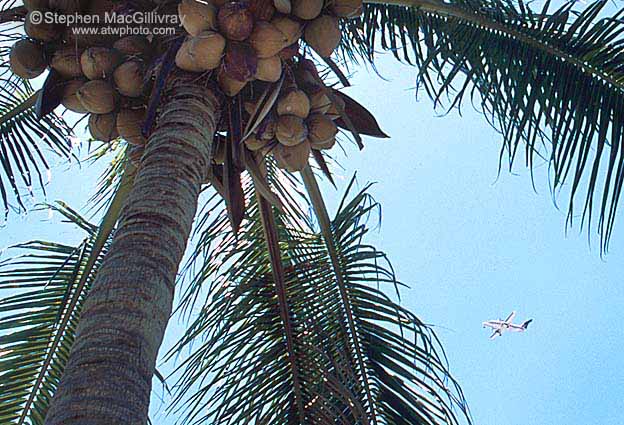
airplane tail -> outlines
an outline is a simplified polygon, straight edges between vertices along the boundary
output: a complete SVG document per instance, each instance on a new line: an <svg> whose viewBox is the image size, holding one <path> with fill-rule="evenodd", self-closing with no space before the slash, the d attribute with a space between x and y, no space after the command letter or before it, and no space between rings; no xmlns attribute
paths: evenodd
<svg viewBox="0 0 624 425"><path fill-rule="evenodd" d="M522 328L526 330L531 322L534 320L532 319L531 319L527 321L522 324Z"/></svg>

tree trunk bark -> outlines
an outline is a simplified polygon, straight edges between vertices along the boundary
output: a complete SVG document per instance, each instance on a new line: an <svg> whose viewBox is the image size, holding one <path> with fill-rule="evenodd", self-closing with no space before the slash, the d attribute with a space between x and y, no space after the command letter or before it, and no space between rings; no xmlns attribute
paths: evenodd
<svg viewBox="0 0 624 425"><path fill-rule="evenodd" d="M209 168L209 153L219 115L218 102L210 90L186 78L179 78L168 86L172 88L165 97L155 130L149 141L141 166L123 212L109 252L88 295L66 369L45 421L45 425L143 425L147 423L152 378L158 353L172 309L176 275L187 244L196 210L201 186Z"/></svg>

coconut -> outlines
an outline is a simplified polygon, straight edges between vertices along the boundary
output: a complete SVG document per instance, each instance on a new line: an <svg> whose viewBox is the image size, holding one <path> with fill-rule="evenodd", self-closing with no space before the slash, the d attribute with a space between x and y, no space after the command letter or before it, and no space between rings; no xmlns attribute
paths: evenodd
<svg viewBox="0 0 624 425"><path fill-rule="evenodd" d="M45 10L49 8L49 4L48 0L23 0L23 4L25 8L29 11L31 11L35 10L40 11Z"/></svg>
<svg viewBox="0 0 624 425"><path fill-rule="evenodd" d="M339 17L346 18L353 18L359 16L361 13L363 5L363 0L334 0L332 9L335 15Z"/></svg>
<svg viewBox="0 0 624 425"><path fill-rule="evenodd" d="M325 142L313 144L311 144L312 149L317 150L330 150L336 145L337 141L335 137L330 139Z"/></svg>
<svg viewBox="0 0 624 425"><path fill-rule="evenodd" d="M150 42L143 36L130 35L132 36L127 36L118 40L113 44L113 48L120 52L122 54L128 56L147 56L149 52L150 46Z"/></svg>
<svg viewBox="0 0 624 425"><path fill-rule="evenodd" d="M182 45L176 56L176 65L182 69L193 72L198 72L211 70L216 68L220 65L226 43L226 39L218 33L213 31L205 31L195 37L189 37Z"/></svg>
<svg viewBox="0 0 624 425"><path fill-rule="evenodd" d="M330 107L326 113L327 117L333 120L338 120L336 119L341 118L342 115L340 111L344 110L344 109L346 105L343 99L337 96L336 96Z"/></svg>
<svg viewBox="0 0 624 425"><path fill-rule="evenodd" d="M73 47L65 47L67 48L60 49L55 52L52 58L50 66L66 78L74 78L83 76L81 62L81 55L82 51Z"/></svg>
<svg viewBox="0 0 624 425"><path fill-rule="evenodd" d="M253 16L256 21L269 21L273 16L275 12L275 8L272 0L251 0L249 3L249 9Z"/></svg>
<svg viewBox="0 0 624 425"><path fill-rule="evenodd" d="M306 139L305 141L295 146L286 146L278 144L272 152L275 159L276 159L278 167L285 169L291 172L296 172L303 171L308 166L308 162L311 151L311 145Z"/></svg>
<svg viewBox="0 0 624 425"><path fill-rule="evenodd" d="M276 133L277 123L273 117L269 116L263 120L256 132L257 137L262 139L268 141L275 139Z"/></svg>
<svg viewBox="0 0 624 425"><path fill-rule="evenodd" d="M282 62L279 56L271 56L273 57L260 59L259 58L255 78L261 81L270 82L276 82L281 78L282 74Z"/></svg>
<svg viewBox="0 0 624 425"><path fill-rule="evenodd" d="M49 5L50 9L56 11L61 12L67 14L72 14L80 12L86 10L90 0L49 0Z"/></svg>
<svg viewBox="0 0 624 425"><path fill-rule="evenodd" d="M65 83L63 90L63 94L62 98L61 103L65 108L73 112L83 114L88 112L82 104L77 95L78 90L85 84L86 80L82 79L74 79L76 80L71 80Z"/></svg>
<svg viewBox="0 0 624 425"><path fill-rule="evenodd" d="M92 47L85 50L82 54L80 59L82 71L85 76L90 79L106 79L111 75L116 66L120 63L121 59L120 54L115 50L104 47Z"/></svg>
<svg viewBox="0 0 624 425"><path fill-rule="evenodd" d="M325 114L330 108L332 103L326 92L326 88L317 86L312 86L308 91L308 97L310 98L311 110L312 113L316 113Z"/></svg>
<svg viewBox="0 0 624 425"><path fill-rule="evenodd" d="M24 29L26 34L30 37L34 39L43 41L48 42L53 41L61 37L63 33L63 30L56 26L56 25L44 22L38 22L37 18L35 21L39 23L33 23L32 12L29 12L26 16L25 20Z"/></svg>
<svg viewBox="0 0 624 425"><path fill-rule="evenodd" d="M237 42L228 42L223 67L228 76L236 80L243 82L252 80L257 72L258 64L258 58L254 49L249 45Z"/></svg>
<svg viewBox="0 0 624 425"><path fill-rule="evenodd" d="M300 49L299 41L295 42L295 43L285 47L286 48L282 49L278 55L282 60L286 61L290 60L295 57L299 54L299 47Z"/></svg>
<svg viewBox="0 0 624 425"><path fill-rule="evenodd" d="M295 43L301 38L303 29L302 24L287 17L283 16L277 17L270 22L287 37L287 43L285 47Z"/></svg>
<svg viewBox="0 0 624 425"><path fill-rule="evenodd" d="M37 77L45 71L47 64L43 47L39 44L29 40L19 40L11 49L9 59L12 72L20 77L27 79L32 79Z"/></svg>
<svg viewBox="0 0 624 425"><path fill-rule="evenodd" d="M147 139L142 135L142 129L145 119L145 109L126 109L128 108L120 110L117 116L117 131L122 138L132 145L143 146L147 143Z"/></svg>
<svg viewBox="0 0 624 425"><path fill-rule="evenodd" d="M183 26L190 35L195 36L199 35L203 31L216 29L217 19L216 20L217 11L214 5L207 1L189 0L183 0L178 6L178 12Z"/></svg>
<svg viewBox="0 0 624 425"><path fill-rule="evenodd" d="M123 96L130 97L138 97L142 95L144 86L144 73L143 64L137 60L131 60L122 64L114 70L113 78L117 89Z"/></svg>
<svg viewBox="0 0 624 425"><path fill-rule="evenodd" d="M253 29L254 19L253 15L246 2L242 2L232 1L234 2L229 2L219 9L218 16L218 21L220 32L224 34L228 39L238 41L246 40L251 34Z"/></svg>
<svg viewBox="0 0 624 425"><path fill-rule="evenodd" d="M321 145L335 138L338 133L337 125L327 116L320 114L315 114L310 116L306 122L309 132L308 139L314 148L315 145Z"/></svg>
<svg viewBox="0 0 624 425"><path fill-rule="evenodd" d="M303 119L308 117L310 110L310 101L306 93L296 88L287 90L285 94L278 100L277 109L278 115L294 115Z"/></svg>
<svg viewBox="0 0 624 425"><path fill-rule="evenodd" d="M244 143L245 143L246 147L251 151L259 151L261 150L269 144L269 141L259 138L255 135L252 134L252 135L247 138Z"/></svg>
<svg viewBox="0 0 624 425"><path fill-rule="evenodd" d="M316 18L320 15L322 10L324 6L324 0L292 0L292 14L302 19L307 20L312 20Z"/></svg>
<svg viewBox="0 0 624 425"><path fill-rule="evenodd" d="M317 69L315 65L311 60L307 59L301 59L298 64L298 66L295 70L295 78L298 85L302 87L324 86L323 80L320 77Z"/></svg>
<svg viewBox="0 0 624 425"><path fill-rule="evenodd" d="M322 15L307 25L305 32L305 41L322 57L329 57L338 46L341 39L341 33L339 23L336 17L328 15Z"/></svg>
<svg viewBox="0 0 624 425"><path fill-rule="evenodd" d="M218 80L219 84L223 91L226 95L232 97L238 94L245 86L248 82L244 82L231 78L222 68L218 75Z"/></svg>
<svg viewBox="0 0 624 425"><path fill-rule="evenodd" d="M271 23L261 21L256 23L253 31L249 39L250 43L257 53L259 58L268 58L276 55L285 47L289 45L287 36Z"/></svg>
<svg viewBox="0 0 624 425"><path fill-rule="evenodd" d="M308 137L308 130L302 118L292 115L284 115L279 117L276 129L276 139L282 144L288 146L294 146L303 142Z"/></svg>
<svg viewBox="0 0 624 425"><path fill-rule="evenodd" d="M277 11L283 14L290 14L292 10L291 0L274 0L274 6Z"/></svg>
<svg viewBox="0 0 624 425"><path fill-rule="evenodd" d="M106 114L114 111L116 106L117 96L114 89L110 83L102 80L91 80L83 85L77 92L77 96L86 110L91 113L102 114Z"/></svg>
<svg viewBox="0 0 624 425"><path fill-rule="evenodd" d="M105 142L109 142L119 137L116 125L116 113L110 113L108 114L92 114L90 115L88 124L90 133L93 139Z"/></svg>

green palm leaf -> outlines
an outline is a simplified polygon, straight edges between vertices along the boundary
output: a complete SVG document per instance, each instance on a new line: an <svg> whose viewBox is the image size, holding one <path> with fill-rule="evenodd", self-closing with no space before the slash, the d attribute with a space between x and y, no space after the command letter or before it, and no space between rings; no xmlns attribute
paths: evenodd
<svg viewBox="0 0 624 425"><path fill-rule="evenodd" d="M282 262L283 285L276 284L272 256L263 242L262 208L253 198L253 185L246 181L245 190L249 204L248 215L237 236L230 231L227 215L216 199L206 207L198 228L199 242L193 256L193 266L186 269L192 278L182 299L182 308L194 319L172 354L186 356L179 368L176 403L185 423L254 424L272 423L323 424L456 424L456 407L466 412L461 392L449 376L438 342L428 328L384 294L384 286L393 289L399 286L384 255L361 241L367 231L365 220L377 207L363 191L345 202L332 225L340 271L332 267L332 257L322 236L314 231L301 197L286 194L298 193L299 185L285 174L269 172L269 181L281 198L284 212L273 211ZM284 304L288 309L288 327L282 317Z"/></svg>
<svg viewBox="0 0 624 425"><path fill-rule="evenodd" d="M35 241L13 247L29 253L0 262L0 290L11 292L9 296L0 300L0 423L42 425L48 406L63 373L74 338L76 327L85 298L94 280L98 269L108 249L111 235L132 182L133 173L126 173L99 227L93 225L63 204L56 208L62 215L85 232L86 236L78 245L74 246L42 241Z"/></svg>
<svg viewBox="0 0 624 425"><path fill-rule="evenodd" d="M61 118L54 114L50 114L42 119L38 118L35 113L35 103L39 95L25 82L13 78L9 80L0 81L0 195L7 215L11 200L10 192L21 210L26 209L22 199L24 188L32 195L34 188L38 187L45 191L45 186L49 179L50 168L49 159L50 154L62 157L69 158L71 154L71 145L69 138L72 134L71 130Z"/></svg>
<svg viewBox="0 0 624 425"><path fill-rule="evenodd" d="M394 0L367 2L362 19L347 23L345 29L349 36L343 38L345 56L374 60L374 48L380 45L393 52L396 57L418 66L418 83L435 102L459 107L466 96L481 109L493 126L500 131L505 141L501 155L509 157L509 167L519 156L520 147L523 143L526 165L532 168L541 155L551 162L553 192L558 192L565 187L569 189L569 224L575 217L576 199L583 185L588 186L581 215L588 218L599 209L598 231L601 235L602 248L606 250L612 233L624 177L624 155L619 151L624 138L624 64L623 11L619 10L614 16L607 16L608 0L594 1L581 12L575 10L575 2L567 2L560 8L550 12L548 0L541 11L536 12L523 0Z"/></svg>

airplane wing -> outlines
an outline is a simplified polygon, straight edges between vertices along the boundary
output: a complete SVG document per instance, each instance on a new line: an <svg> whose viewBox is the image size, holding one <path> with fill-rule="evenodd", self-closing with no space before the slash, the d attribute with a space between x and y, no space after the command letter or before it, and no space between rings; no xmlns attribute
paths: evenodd
<svg viewBox="0 0 624 425"><path fill-rule="evenodd" d="M515 311L511 311L513 312L505 319L505 323L510 324L512 323L516 315L516 313Z"/></svg>
<svg viewBox="0 0 624 425"><path fill-rule="evenodd" d="M503 323L504 322L498 321L485 321L487 322L483 322L483 327L486 327L494 329L499 329L502 327Z"/></svg>
<svg viewBox="0 0 624 425"><path fill-rule="evenodd" d="M493 332L494 333L490 336L490 340L492 340L499 336L502 336L502 332L498 329Z"/></svg>

